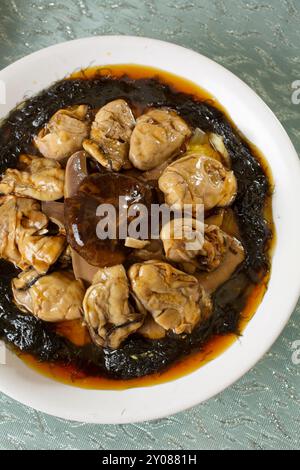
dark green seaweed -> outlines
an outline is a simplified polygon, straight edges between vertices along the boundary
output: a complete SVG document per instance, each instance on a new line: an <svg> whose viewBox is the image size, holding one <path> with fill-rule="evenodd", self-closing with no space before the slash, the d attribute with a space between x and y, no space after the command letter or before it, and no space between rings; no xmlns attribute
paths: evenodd
<svg viewBox="0 0 300 470"><path fill-rule="evenodd" d="M191 335L176 336L171 334L164 340L152 341L144 339L136 335L128 339L121 349L114 351L102 350L93 345L81 347L75 346L55 332L55 327L19 311L13 303L10 283L17 271L12 265L4 261L0 261L0 337L17 349L32 354L41 361L58 362L64 364L72 364L89 375L108 376L117 379L133 378L164 370L173 363L193 351L198 350L213 335L232 333L239 334L239 323L241 312L247 301L249 288L259 282L269 269L268 247L271 233L262 215L266 200L270 192L270 185L261 165L247 144L232 127L223 113L207 102L201 102L193 97L176 91L154 79L145 79L135 80L125 77L117 79L103 77L90 80L72 79L56 83L47 90L23 103L18 109L13 111L0 128L0 174L8 167L16 166L18 157L21 152L35 153L32 143L32 138L57 110L67 106L84 103L89 105L92 111L117 98L124 98L134 107L143 108L168 106L176 110L191 126L222 135L232 160L232 166L238 182L238 194L233 206L237 219L246 253L246 260L229 281L214 294L214 314L208 322L197 327Z"/></svg>

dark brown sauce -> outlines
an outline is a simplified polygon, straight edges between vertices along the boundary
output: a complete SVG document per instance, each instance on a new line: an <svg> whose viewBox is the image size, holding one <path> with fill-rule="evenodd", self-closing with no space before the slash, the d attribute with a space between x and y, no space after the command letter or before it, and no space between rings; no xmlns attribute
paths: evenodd
<svg viewBox="0 0 300 470"><path fill-rule="evenodd" d="M118 351L101 351L91 344L85 328L78 322L61 323L55 327L20 313L12 303L9 280L15 275L14 267L1 261L0 270L0 336L15 347L22 359L30 366L47 376L63 382L86 388L107 389L120 389L157 384L177 378L193 371L219 355L234 343L254 314L266 291L270 273L270 261L274 238L271 195L273 186L271 173L264 158L256 148L242 137L223 108L210 94L191 82L160 70L132 65L122 65L92 68L72 75L69 80L58 83L36 97L23 104L22 108L12 113L0 129L0 165L2 170L9 166L14 166L21 151L32 152L31 137L59 108L75 104L88 103L93 111L113 99L123 97L130 103L137 115L149 106L169 106L174 108L193 126L221 134L230 153L239 186L238 196L233 208L247 254L246 261L225 285L214 294L214 314L210 322L195 329L191 336L178 338L171 335L165 340L151 342L140 337L133 337Z"/></svg>

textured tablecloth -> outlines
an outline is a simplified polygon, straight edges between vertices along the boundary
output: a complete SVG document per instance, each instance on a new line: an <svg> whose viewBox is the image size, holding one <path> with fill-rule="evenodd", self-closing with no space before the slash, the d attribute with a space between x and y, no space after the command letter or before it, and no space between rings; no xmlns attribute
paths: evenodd
<svg viewBox="0 0 300 470"><path fill-rule="evenodd" d="M126 34L153 37L177 43L200 52L228 68L252 87L270 106L286 128L299 153L300 151L300 106L292 103L292 83L300 77L300 0L118 0L0 0L0 68L4 67L17 59L43 47L66 40L93 35ZM219 449L300 449L300 367L292 359L292 344L300 338L299 305L281 337L262 361L240 381L219 396L186 412L159 421L133 425L105 426L71 423L42 414L17 403L6 396L0 394L0 449Z"/></svg>

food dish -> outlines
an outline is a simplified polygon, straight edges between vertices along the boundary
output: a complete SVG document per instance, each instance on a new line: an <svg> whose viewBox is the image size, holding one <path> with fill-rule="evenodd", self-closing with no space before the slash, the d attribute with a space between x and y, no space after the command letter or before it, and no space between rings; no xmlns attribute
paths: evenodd
<svg viewBox="0 0 300 470"><path fill-rule="evenodd" d="M230 274L237 273L235 269L239 265L249 268L249 263L254 262L251 266L252 276L255 271L254 265L257 269L256 273L262 273L262 278L265 280L269 268L268 247L267 242L271 225L267 227L264 225L262 210L271 186L267 174L249 149L247 143L239 138L234 130L230 136L230 126L221 113L217 112L211 103L197 102L188 96L173 92L156 80L143 80L139 82L121 78L117 80L101 76L98 81L103 89L104 84L109 88L115 87L120 89L120 85L125 96L124 90L126 86L127 98L130 100L130 93L133 88L137 100L130 105L127 114L122 110L122 115L128 117L130 136L130 151L127 153L121 149L116 158L111 164L112 158L109 158L111 167L103 172L107 150L103 151L103 122L100 115L107 113L103 106L113 106L117 100L123 99L118 91L118 96L111 94L111 100L107 99L108 94L104 92L100 98L106 101L100 106L94 106L93 110L95 111L90 122L94 122L91 132L84 127L86 124L82 114L87 113L88 109L82 109L87 103L87 96L83 94L82 87L87 86L90 88L91 80L80 80L80 86L77 79L74 81L64 81L62 85L54 85L48 95L51 96L53 107L57 106L51 114L45 104L46 91L42 98L33 99L26 109L26 105L14 115L11 116L10 121L18 132L18 144L24 135L26 143L31 146L32 134L23 135L21 127L18 130L17 121L13 119L25 110L26 115L35 123L38 121L35 104L42 104L45 115L39 114L39 125L36 126L34 141L41 154L31 156L33 152L28 152L26 157L22 157L22 165L26 166L19 170L31 175L37 175L37 170L42 172L46 170L40 161L49 162L45 158L47 150L47 144L45 148L45 139L48 136L51 138L51 130L54 129L54 133L61 132L51 124L58 120L55 115L60 108L64 110L61 114L74 120L74 114L71 117L69 113L75 113L75 118L84 124L80 144L76 144L76 148L68 149L62 158L70 157L65 174L68 174L68 165L71 173L79 164L69 164L72 159L81 159L80 164L83 168L82 155L70 156L79 151L82 152L82 145L87 153L92 156L92 161L97 161L97 165L92 167L91 176L87 176L87 180L82 182L78 193L77 188L72 194L72 185L69 186L70 191L66 198L66 225L68 241L75 252L85 259L85 261L99 268L99 260L95 254L99 253L99 249L95 250L95 240L92 241L90 248L86 249L92 231L88 225L88 240L84 243L83 252L78 245L78 237L72 232L75 225L73 220L80 221L80 214L77 212L90 197L95 198L95 193L90 193L91 186L97 188L96 199L105 195L99 195L99 188L110 187L115 190L120 187L130 187L131 184L138 185L138 195L142 194L146 203L148 199L153 202L153 197L161 196L160 192L164 195L166 202L174 202L180 205L182 197L178 194L178 174L181 188L186 184L188 186L184 193L194 197L195 191L190 185L190 176L195 174L195 169L203 171L201 165L204 163L211 164L211 156L213 151L218 158L214 160L213 169L218 174L222 174L223 187L215 195L207 184L205 185L206 191L208 186L210 192L204 194L210 194L210 198L204 198L206 218L213 217L214 223L207 224L205 235L207 243L217 238L220 244L216 256L209 259L199 252L196 257L176 245L176 240L162 237L164 259L155 258L140 261L136 259L136 248L132 247L133 240L126 240L127 246L107 251L107 243L102 257L110 251L118 258L111 263L106 260L101 268L109 271L102 272L100 278L95 279L85 295L85 289L79 280L57 278L63 274L55 270L55 286L59 281L64 281L61 292L66 291L66 284L72 291L72 283L76 283L76 292L78 293L78 305L72 305L72 309L67 309L68 313L72 312L70 318L77 318L83 302L84 307L85 320L98 351L103 350L103 346L114 353L105 355L105 365L110 367L109 373L115 376L113 378L130 378L163 370L159 368L161 361L165 367L179 358L177 349L176 354L171 357L171 362L168 362L168 355L162 356L167 349L172 353L174 340L178 345L178 337L180 336L180 344L186 343L184 354L192 350L187 350L187 345L199 325L207 328L206 319L216 318L214 310L216 305L215 298L212 303L207 287L203 287L205 281L202 277L200 285L204 292L199 290L199 283L194 275L200 271L212 271L214 274L219 264L223 264L228 245L235 244L235 252L240 251L239 263L235 266ZM109 282L112 279L112 285L118 285L114 281L116 279L124 286L121 291L125 297L127 308L131 309L128 303L128 289L130 288L138 305L142 304L142 308L134 308L132 312L138 313L128 324L134 324L135 334L140 328L145 326L146 315L151 314L151 318L163 331L166 338L153 341L161 348L157 356L160 360L153 360L153 355L157 350L151 350L151 360L147 360L148 351L139 351L136 346L141 344L149 349L149 342L145 342L136 336L136 334L130 337L127 330L124 338L123 330L121 336L110 333L115 332L115 328L111 328L111 318L109 320L109 330L104 324L99 324L100 315L95 324L93 298L99 298L99 292L103 291L103 278ZM51 236L51 247L56 247L49 264L49 256L42 256L41 259L34 260L28 254L28 242L31 243L32 233L26 229L22 223L22 235L17 238L27 240L24 250L19 243L17 255L21 255L20 267L23 269L33 265L39 275L39 278L34 285L32 282L32 272L30 272L29 294L34 314L45 321L49 308L42 309L40 302L36 302L39 308L35 309L33 300L40 290L40 284L46 283L41 289L48 288L49 278L54 275L48 272L49 265L54 265L60 257L64 244L62 243L63 234L56 230L47 235ZM170 154L156 151L150 155L141 153L146 147L143 145L139 147L141 136L150 134L139 128L153 126L153 121L164 126L172 119L181 119L179 123L182 136L178 135L178 145L175 138L175 148L172 148ZM24 191L24 184L20 184L20 173L6 173L2 182L2 192L6 191L15 195L6 196L5 204L14 204L13 210L24 213L27 220L30 219L28 214L34 214L39 224L40 231L50 227L42 219L41 214L45 214L35 203L31 202L31 207L18 207L24 203L24 199L20 199L24 194L19 194L20 188ZM184 298L192 304L187 309L181 308L186 301L176 299L176 305L182 306L172 316L171 320L177 318L176 323L170 324L169 305L168 304L161 309L162 301L148 297L149 292L157 292L155 285L158 282L156 278L159 272L159 279L166 283L168 298L172 292L173 286L167 280L169 275L172 279L176 278L176 283L187 285L181 292ZM229 234L216 225L216 221L224 216L220 209L216 213L215 206L230 207L230 213L235 211L235 204L239 204L238 217L244 217L242 246L236 233ZM56 163L63 156L55 153L55 158L51 158L51 165L47 163L47 175L52 171L56 178L55 195L46 195L46 192L41 195L35 186L35 199L44 199L43 204L53 203L61 194L61 179L58 175L64 170L64 164ZM151 184L153 173L146 183L143 178L132 171L144 173L153 171L151 163L157 154L164 160L155 162L156 165L167 163L162 172L155 181L158 181L159 193L156 186L154 187ZM77 102L68 103L73 106L79 106L79 108L61 107L57 108L58 102L55 101L55 87L64 89L65 97L70 97ZM19 304L24 300L20 300L20 292L24 293L23 278L13 281L15 297ZM151 98L139 115L136 110L141 101L137 91ZM43 329L43 337L47 337L48 353L52 355L51 339L45 333L51 330ZM79 232L79 239L85 236L84 229L77 223L77 236ZM33 327L34 337L37 337L32 316L22 318L30 318L29 332ZM247 210L249 214L243 213L243 205L241 201L246 194ZM231 145L229 154L232 162L229 161L227 152L224 152L224 144ZM95 100L99 93L90 90L90 97ZM209 126L215 126L223 133L223 139L220 139L221 133L212 132L215 129ZM128 144L126 135L121 138L122 147ZM55 305L52 310L53 300L50 309L55 315L60 315ZM39 347L42 353L45 354L45 345L38 345L36 341L35 346ZM149 92L159 94L159 100L155 103L154 97ZM128 106L127 100L117 103L117 106ZM104 302L107 301L107 286L104 286ZM123 353L127 346L131 352L130 357ZM78 96L74 93L75 85L82 101L78 101ZM229 322L221 318L221 325L228 325ZM124 169L125 166L129 166L128 158L134 168ZM199 299L203 305L203 311L199 311ZM15 142L13 138L10 139L11 151ZM140 352L144 362L136 359ZM195 115L197 119L196 125L191 121ZM226 294L234 292L232 287L227 290ZM249 246L255 247L251 252L251 257L248 256L250 251ZM251 191L247 193L248 185L252 185ZM58 344L59 355L63 348ZM205 147L210 154L203 154ZM244 172L251 168L251 175ZM257 213L250 213L253 206ZM255 183L257 191L253 191L253 183ZM61 320L66 318L65 312L63 318L52 317ZM74 88L66 91L67 87L74 86ZM137 124L134 126L133 119L137 119ZM201 159L199 155L199 146L201 147ZM228 219L228 209L224 210ZM76 357L80 356L76 347ZM111 141L107 148L112 149ZM37 234L44 238L45 233ZM237 296L244 301L243 295ZM157 113L164 114L163 119ZM199 116L203 118L199 125ZM231 229L237 224L231 223ZM221 310L224 312L224 305L221 305ZM117 328L117 334L123 329ZM247 161L246 167L240 168ZM26 297L29 291L25 288ZM117 176L115 172L122 170ZM48 274L40 278L40 274ZM240 287L240 279L236 287ZM125 269L118 265L124 264ZM241 314L242 304L238 313ZM130 256L133 256L133 261L130 261ZM156 195L153 196L154 189L156 191ZM127 253L124 261L124 252ZM189 290L188 296L185 288ZM117 196L122 195L117 191ZM45 122L45 116L49 116ZM206 131L206 135L203 135L203 131ZM250 234L247 241L247 233ZM180 276L183 276L183 280L180 280ZM194 347L200 343L191 345ZM88 356L89 364L91 356ZM198 147L196 150L191 146ZM8 322L13 318L6 319ZM24 126L24 119L21 124ZM111 182L112 174L114 179ZM235 194L238 192L238 199ZM260 242L260 249L257 242ZM100 308L103 311L103 304ZM79 357L82 364L82 357ZM261 271L263 265L264 271ZM18 317L18 323L21 317Z"/></svg>
<svg viewBox="0 0 300 470"><path fill-rule="evenodd" d="M259 158L240 135L212 97L209 104L204 91L200 89L196 95L180 92L180 78L163 75L162 71L148 68L148 78L134 78L147 72L142 66L96 67L56 83L11 113L0 129L2 159L10 166L4 168L0 182L0 229L1 285L10 303L1 304L6 313L1 319L3 338L10 344L40 361L73 369L70 376L82 377L73 384L88 384L91 377L113 381L134 379L164 372L190 355L198 353L211 341L227 334L239 336L242 316L255 292L266 290L271 265L270 248L274 235L271 208L272 186ZM175 218L155 217L154 208L178 210ZM116 213L107 222L105 214L109 203ZM98 231L100 224L113 236L108 238ZM141 226L135 236L131 232L132 224ZM201 220L197 216L197 206L202 209ZM142 209L148 212L145 218L139 217Z"/></svg>

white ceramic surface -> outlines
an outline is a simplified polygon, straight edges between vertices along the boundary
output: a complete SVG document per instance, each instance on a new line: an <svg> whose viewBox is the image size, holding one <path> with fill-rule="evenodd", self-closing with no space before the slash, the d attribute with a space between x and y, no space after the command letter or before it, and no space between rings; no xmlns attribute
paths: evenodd
<svg viewBox="0 0 300 470"><path fill-rule="evenodd" d="M276 187L274 198L274 218L277 234L277 240L269 288L255 316L249 324L242 338L222 355L195 372L180 379L165 384L122 391L93 391L70 387L43 377L27 367L15 356L8 352L7 365L0 365L0 390L15 399L34 408L62 418L93 423L127 423L159 418L178 412L204 401L222 391L246 373L267 352L279 335L287 322L296 304L300 291L299 269L300 261L299 237L300 167L298 157L285 131L275 116L266 105L250 88L234 75L216 63L194 52L172 44L144 38L108 36L83 39L57 45L40 51L22 59L0 72L0 79L6 83L7 93L7 104L0 106L0 118L5 116L20 101L38 92L77 69L95 65L134 63L156 67L190 79L212 93L228 111L233 120L246 137L260 148L265 155L272 169Z"/></svg>

